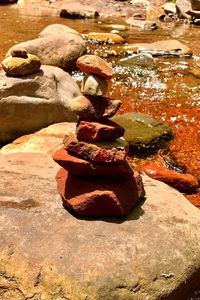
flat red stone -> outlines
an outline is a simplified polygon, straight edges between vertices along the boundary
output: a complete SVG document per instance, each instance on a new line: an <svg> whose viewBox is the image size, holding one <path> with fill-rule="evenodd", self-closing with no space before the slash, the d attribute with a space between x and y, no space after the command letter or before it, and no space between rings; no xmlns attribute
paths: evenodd
<svg viewBox="0 0 200 300"><path fill-rule="evenodd" d="M106 120L103 122L90 122L81 120L78 125L76 129L77 138L80 140L92 141L111 140L116 139L123 136L125 131L125 129L116 123L110 120Z"/></svg>
<svg viewBox="0 0 200 300"><path fill-rule="evenodd" d="M128 147L129 149L128 143L123 139L122 138L117 140L111 141L98 142L90 143L83 141L78 140L74 134L71 134L66 138L64 143L66 149L69 153L73 155L78 156L84 159L95 162L112 163L121 163L125 161L128 151Z"/></svg>
<svg viewBox="0 0 200 300"><path fill-rule="evenodd" d="M62 168L59 171L56 177L58 191L64 201L64 205L80 214L84 216L105 217L123 216L129 213L141 198L142 199L145 194L141 176L137 173L134 173L128 180L127 178L119 179L116 183L116 179L108 179L100 177L92 177L72 175Z"/></svg>
<svg viewBox="0 0 200 300"><path fill-rule="evenodd" d="M121 101L119 100L113 100L109 98L105 97L93 96L87 96L80 95L82 96L75 97L72 102L70 110L78 115L80 118L88 120L95 120L100 119L109 118L115 115L121 105Z"/></svg>
<svg viewBox="0 0 200 300"><path fill-rule="evenodd" d="M100 76L101 77L106 79L110 79L112 76L113 75L112 68L107 62L98 56L96 55L85 55L80 57L79 57L76 62L76 66L82 71L87 74L95 74Z"/></svg>
<svg viewBox="0 0 200 300"><path fill-rule="evenodd" d="M189 174L185 174L176 172L165 167L152 164L145 164L140 167L140 171L144 171L148 176L152 178L163 182L181 191L196 191L198 186L198 181L193 175Z"/></svg>
<svg viewBox="0 0 200 300"><path fill-rule="evenodd" d="M54 161L58 163L59 165L73 174L80 175L91 175L95 176L116 177L128 177L132 176L133 172L131 168L127 162L126 161L122 163L112 164L95 163L70 155L64 147L54 152L53 157Z"/></svg>

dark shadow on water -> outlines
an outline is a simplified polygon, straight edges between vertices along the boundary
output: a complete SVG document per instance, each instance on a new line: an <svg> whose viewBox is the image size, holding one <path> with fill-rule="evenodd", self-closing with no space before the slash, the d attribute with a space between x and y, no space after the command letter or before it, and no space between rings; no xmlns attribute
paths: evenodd
<svg viewBox="0 0 200 300"><path fill-rule="evenodd" d="M144 211L142 208L142 206L146 200L146 197L144 197L132 210L129 214L125 216L115 217L90 217L82 216L77 213L73 210L68 207L66 203L67 202L63 200L63 206L71 215L77 219L81 220L90 221L101 221L105 222L112 223L120 224L125 222L139 219L145 212Z"/></svg>

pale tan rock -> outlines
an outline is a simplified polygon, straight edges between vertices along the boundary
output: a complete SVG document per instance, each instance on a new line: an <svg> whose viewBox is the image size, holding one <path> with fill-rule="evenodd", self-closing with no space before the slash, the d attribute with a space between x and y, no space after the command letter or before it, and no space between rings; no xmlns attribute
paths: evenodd
<svg viewBox="0 0 200 300"><path fill-rule="evenodd" d="M106 80L105 80L99 76L95 75L88 75L84 76L81 87L81 92L85 95L98 96L102 96L106 93L108 89L108 85Z"/></svg>

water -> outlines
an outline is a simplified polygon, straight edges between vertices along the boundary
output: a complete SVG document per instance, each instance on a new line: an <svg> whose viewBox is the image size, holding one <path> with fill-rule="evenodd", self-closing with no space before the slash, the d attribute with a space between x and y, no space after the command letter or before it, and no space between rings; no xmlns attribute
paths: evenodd
<svg viewBox="0 0 200 300"><path fill-rule="evenodd" d="M200 178L199 161L200 163L200 92L200 76L194 76L191 71L195 68L200 70L200 55L199 28L185 24L161 23L158 30L148 31L138 29L133 27L128 30L129 35L127 40L128 44L150 42L166 39L176 39L183 43L191 48L194 54L192 58L184 57L155 57L156 69L151 71L138 68L131 70L124 68L114 68L115 74L109 84L110 88L108 95L114 98L122 100L122 105L120 113L131 111L142 112L150 114L168 123L173 129L176 137L170 146L170 151L179 164L186 171ZM103 32L102 23L119 23L119 20L115 20L109 19L101 21L95 20L70 20L49 16L37 16L34 11L29 10L29 14L21 12L14 6L0 6L0 43L1 47L0 56L1 61L10 47L22 41L30 39L36 38L39 32L49 24L58 23L66 25L71 27L83 34L90 32ZM117 46L111 45L88 45L88 49L91 53L95 53L100 55L112 62L114 67L116 62L123 57L114 57L106 54ZM190 201L200 207L200 199L199 194L187 196ZM75 74L74 78L80 78L79 74Z"/></svg>

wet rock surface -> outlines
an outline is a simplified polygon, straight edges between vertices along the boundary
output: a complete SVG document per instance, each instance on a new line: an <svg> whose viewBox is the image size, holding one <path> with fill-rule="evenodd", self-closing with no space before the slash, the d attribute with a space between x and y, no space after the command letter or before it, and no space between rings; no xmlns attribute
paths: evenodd
<svg viewBox="0 0 200 300"><path fill-rule="evenodd" d="M159 146L165 140L170 140L173 136L172 131L167 124L160 122L151 116L140 113L135 113L127 113L115 116L111 119L117 123L125 128L125 132L124 137L131 147L136 148L155 148Z"/></svg>
<svg viewBox="0 0 200 300"><path fill-rule="evenodd" d="M0 291L0 298L5 299L25 300L25 298L42 297L49 299L66 297L71 300L87 298L93 300L106 299L142 299L146 298L155 299L182 300L199 283L200 261L200 246L198 237L200 233L199 219L200 211L193 206L177 191L160 182L143 176L146 193L146 201L140 204L126 217L121 219L109 218L92 221L75 217L62 208L62 202L57 192L54 176L58 168L49 156L40 154L14 154L10 155L0 155L1 188L0 215L1 246L0 261L0 280L3 287Z"/></svg>

